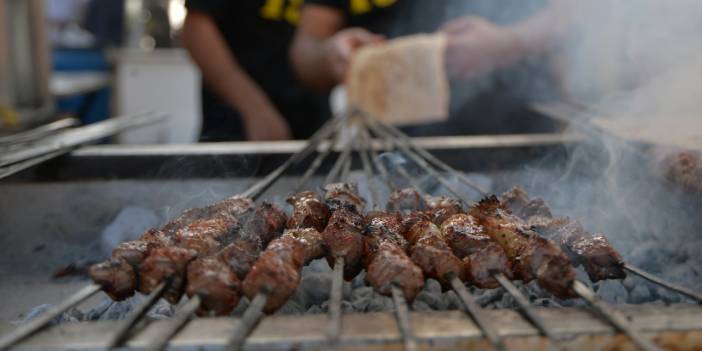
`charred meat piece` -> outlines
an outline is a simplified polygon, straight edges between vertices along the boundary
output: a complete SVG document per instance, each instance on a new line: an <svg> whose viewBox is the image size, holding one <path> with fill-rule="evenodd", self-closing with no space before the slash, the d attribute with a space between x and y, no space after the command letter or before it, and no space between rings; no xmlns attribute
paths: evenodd
<svg viewBox="0 0 702 351"><path fill-rule="evenodd" d="M441 226L441 232L446 241L451 247L455 255L459 258L464 258L488 246L492 240L489 236L485 234L484 229L473 216L466 214L456 214L447 219Z"/></svg>
<svg viewBox="0 0 702 351"><path fill-rule="evenodd" d="M607 279L624 279L626 276L623 266L623 259L619 253L615 250L604 235L600 234L596 234L585 238L581 238L571 243L570 249L578 262L582 264L590 279L594 282Z"/></svg>
<svg viewBox="0 0 702 351"><path fill-rule="evenodd" d="M401 213L417 211L422 211L427 209L427 205L423 197L413 188L405 188L403 189L398 189L392 192L386 206L388 212L397 212Z"/></svg>
<svg viewBox="0 0 702 351"><path fill-rule="evenodd" d="M354 183L331 183L333 184L328 184L324 187L325 193L324 199L329 208L334 211L340 208L351 208L358 213L362 213L365 207L365 200L358 195L358 186Z"/></svg>
<svg viewBox="0 0 702 351"><path fill-rule="evenodd" d="M590 279L594 282L606 279L622 279L626 277L626 273L623 268L623 257L613 248L604 235L594 235L586 231L578 221L567 218L554 218L545 203L540 199L530 199L526 192L518 186L501 196L503 205L518 214L520 218L528 223L534 231L558 244L571 258L573 262L583 265Z"/></svg>
<svg viewBox="0 0 702 351"><path fill-rule="evenodd" d="M409 242L403 237L404 228L398 215L394 214L385 214L375 213L367 225L365 231L363 265L367 266L379 249L381 243L385 241L390 242L399 247L402 251L406 251L409 247Z"/></svg>
<svg viewBox="0 0 702 351"><path fill-rule="evenodd" d="M237 196L233 196L220 201L214 204L200 208L194 208L186 210L178 217L170 221L160 229L169 236L173 236L180 229L199 219L211 217L217 215L226 215L237 218L254 209L254 202L249 198Z"/></svg>
<svg viewBox="0 0 702 351"><path fill-rule="evenodd" d="M220 251L219 254L224 262L227 262L228 266L234 271L240 280L244 279L248 273L251 267L257 259L262 249L262 244L259 238L253 237L254 238L249 237L245 238L239 238L235 240Z"/></svg>
<svg viewBox="0 0 702 351"><path fill-rule="evenodd" d="M349 280L353 279L362 269L362 258L364 247L363 231L364 229L364 218L357 213L345 208L339 208L332 215L327 226L321 234L324 240L324 244L327 254L327 261L332 268L337 257L344 257L344 279Z"/></svg>
<svg viewBox="0 0 702 351"><path fill-rule="evenodd" d="M418 223L410 230L416 233L421 232L420 234L415 234L416 239L410 250L410 258L422 271L425 276L433 278L439 281L445 289L451 288L450 282L452 278L465 279L464 266L460 259L455 256L451 250L450 246L442 239L440 229L433 223L428 221Z"/></svg>
<svg viewBox="0 0 702 351"><path fill-rule="evenodd" d="M259 292L269 294L263 311L267 313L271 313L275 311L285 304L289 297L293 295L299 284L300 280L300 269L292 263L286 261L274 252L265 250L259 259L253 266L243 283L243 292L249 299L253 299Z"/></svg>
<svg viewBox="0 0 702 351"><path fill-rule="evenodd" d="M175 242L178 247L190 249L195 251L202 256L213 254L221 248L221 241L226 237L233 237L234 233L238 231L239 227L238 219L223 215L208 218L199 219L184 227L177 231L175 235Z"/></svg>
<svg viewBox="0 0 702 351"><path fill-rule="evenodd" d="M286 201L293 206L292 214L287 222L287 229L306 228L311 227L316 229L319 231L323 231L326 226L330 213L329 208L319 198L316 193L310 191L306 191L290 197Z"/></svg>
<svg viewBox="0 0 702 351"><path fill-rule="evenodd" d="M185 275L188 264L197 257L197 252L193 250L176 247L165 247L153 250L140 266L139 273L139 282L138 287L140 292L147 294L152 292L161 283L171 280L170 285L164 294L164 298L171 304L176 304L181 298L185 285Z"/></svg>
<svg viewBox="0 0 702 351"><path fill-rule="evenodd" d="M277 237L281 235L285 227L288 218L284 211L278 207L268 202L262 202L256 209L254 213L243 220L242 231L241 236L244 237L252 236L259 237L264 246Z"/></svg>
<svg viewBox="0 0 702 351"><path fill-rule="evenodd" d="M165 235L162 231L154 229L149 229L137 240L124 242L118 245L112 252L112 258L123 259L136 268L143 261L151 250L158 247L168 246L173 244L172 239Z"/></svg>
<svg viewBox="0 0 702 351"><path fill-rule="evenodd" d="M414 264L401 248L389 241L380 242L377 253L373 257L367 269L367 279L377 292L386 296L391 296L391 289L394 284L400 288L408 302L412 301L423 287L424 283L424 277L420 268Z"/></svg>
<svg viewBox="0 0 702 351"><path fill-rule="evenodd" d="M306 228L302 229L288 229L283 235L283 237L289 236L294 238L305 246L304 255L304 263L307 263L315 259L321 258L325 255L324 242L322 235L314 228Z"/></svg>
<svg viewBox="0 0 702 351"><path fill-rule="evenodd" d="M441 196L442 197L429 197L426 199L427 205L429 209L428 212L433 223L440 226L450 217L457 214L463 213L463 208L461 202L455 199Z"/></svg>
<svg viewBox="0 0 702 351"><path fill-rule="evenodd" d="M572 284L575 278L575 272L568 258L555 243L539 236L528 228L523 222L500 207L500 203L495 196L483 200L469 211L476 218L485 229L485 233L501 246L512 263L514 268L515 278L526 281L537 279L540 285L559 298L565 298L576 297L572 288Z"/></svg>
<svg viewBox="0 0 702 351"><path fill-rule="evenodd" d="M240 297L240 282L236 274L220 256L209 256L211 257L200 258L195 260L188 265L187 272L187 287L186 291L187 295L191 297L195 295L200 296L201 302L197 314L201 316L212 314L219 316L225 316L231 313L238 304Z"/></svg>
<svg viewBox="0 0 702 351"><path fill-rule="evenodd" d="M494 242L490 242L485 246L466 257L463 260L466 276L466 281L475 286L482 289L493 289L501 286L493 276L493 272L498 272L503 274L509 279L513 279L512 266L504 251L499 245Z"/></svg>
<svg viewBox="0 0 702 351"><path fill-rule="evenodd" d="M93 265L89 269L88 274L95 283L101 286L103 291L115 301L120 301L132 296L136 288L137 280L133 267L123 259L116 259L114 258L107 261Z"/></svg>
<svg viewBox="0 0 702 351"><path fill-rule="evenodd" d="M281 307L296 290L300 281L300 272L305 259L307 246L292 235L284 235L272 241L254 264L243 282L243 291L249 299L253 299L259 292L269 295L263 311L270 313Z"/></svg>

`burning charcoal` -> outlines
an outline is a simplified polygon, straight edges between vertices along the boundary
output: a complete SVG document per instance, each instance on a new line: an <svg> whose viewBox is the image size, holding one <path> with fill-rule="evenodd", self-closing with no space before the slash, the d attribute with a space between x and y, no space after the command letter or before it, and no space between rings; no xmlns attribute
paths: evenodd
<svg viewBox="0 0 702 351"><path fill-rule="evenodd" d="M601 281L599 284L599 288L597 292L598 296L607 302L614 304L618 304L625 303L628 296L627 291L621 283L617 281Z"/></svg>
<svg viewBox="0 0 702 351"><path fill-rule="evenodd" d="M350 300L353 307L355 311L365 311L367 307L374 295L372 287L362 287L352 290L350 296Z"/></svg>
<svg viewBox="0 0 702 351"><path fill-rule="evenodd" d="M305 313L305 308L299 303L290 299L276 312L279 314L292 314L299 315Z"/></svg>
<svg viewBox="0 0 702 351"><path fill-rule="evenodd" d="M417 295L416 299L420 300L433 309L439 309L438 306L440 303L441 298L441 294L432 293L425 290L421 292Z"/></svg>
<svg viewBox="0 0 702 351"><path fill-rule="evenodd" d="M331 278L328 274L322 273L323 274L318 273L314 274L311 273L303 276L299 289L306 297L307 302L312 305L317 305L329 299L329 297L331 286Z"/></svg>
<svg viewBox="0 0 702 351"><path fill-rule="evenodd" d="M562 306L553 299L547 298L538 298L540 299L536 299L531 303L535 306L546 307L558 307Z"/></svg>
<svg viewBox="0 0 702 351"><path fill-rule="evenodd" d="M324 313L324 311L321 307L321 306L316 305L312 305L306 312L308 314L320 314Z"/></svg>
<svg viewBox="0 0 702 351"><path fill-rule="evenodd" d="M394 304L391 298L384 296L374 292L373 295L368 304L366 311L373 312L389 311L394 308Z"/></svg>
<svg viewBox="0 0 702 351"><path fill-rule="evenodd" d="M500 288L500 289L485 290L482 294L477 295L476 301L480 306L485 307L501 299L503 294L505 294L504 290Z"/></svg>
<svg viewBox="0 0 702 351"><path fill-rule="evenodd" d="M463 307L462 301L460 299L456 294L454 291L449 291L444 294L443 299L444 300L446 301L447 305L446 310L451 310L462 309Z"/></svg>
<svg viewBox="0 0 702 351"><path fill-rule="evenodd" d="M433 309L431 305L419 299L419 295L412 304L411 306L413 311L432 311Z"/></svg>

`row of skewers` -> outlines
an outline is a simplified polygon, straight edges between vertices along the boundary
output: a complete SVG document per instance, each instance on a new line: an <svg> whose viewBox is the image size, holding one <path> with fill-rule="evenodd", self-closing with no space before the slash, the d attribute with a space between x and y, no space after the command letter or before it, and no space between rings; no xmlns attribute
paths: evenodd
<svg viewBox="0 0 702 351"><path fill-rule="evenodd" d="M333 142L319 154L301 180L296 193L287 199L293 210L289 215L276 206L264 201L256 206L255 201L290 165L304 158L346 121L338 120L330 123L311 139L308 146L244 194L231 197L209 206L188 210L159 229L148 230L138 240L119 244L109 260L91 267L90 275L97 287L116 300L126 299L137 291L151 296L109 341L109 346L121 346L129 330L160 296L176 305L185 294L190 298L174 319L174 323L150 348L162 349L194 311L199 315L228 315L245 295L251 302L229 344L229 349L240 349L263 312L272 313L281 307L296 290L303 266L312 260L325 257L334 271L330 308L330 346L338 345L341 328L340 307L342 281L352 279L365 269L366 279L379 293L393 298L406 349L417 347L408 318L406 301L412 301L428 278L437 279L444 289L454 289L464 304L465 310L497 349L505 349L503 341L482 315L465 285L486 289L503 287L514 296L528 319L545 335L556 340L511 281L535 282L558 298L584 297L604 313L612 324L630 336L642 349L655 350L657 346L638 335L619 314L604 311L589 289L575 279L575 265L581 265L593 282L605 279L623 279L630 268L602 234L590 234L576 221L566 218L555 218L542 199L532 199L518 186L499 197L489 195L473 205L432 166L453 173L465 184L486 193L459 173L416 146L393 128L362 119L354 119L356 137L345 146L325 181L323 196L311 191L300 191L331 151ZM390 143L439 180L455 197L431 197L424 193L417 183L401 165L398 170L414 187L398 188L370 145L371 132ZM345 181L351 166L350 154L355 147L371 185L375 170L392 192L384 210L380 210L378 191L369 185L372 199L370 210L354 184ZM695 292L680 290L695 299Z"/></svg>

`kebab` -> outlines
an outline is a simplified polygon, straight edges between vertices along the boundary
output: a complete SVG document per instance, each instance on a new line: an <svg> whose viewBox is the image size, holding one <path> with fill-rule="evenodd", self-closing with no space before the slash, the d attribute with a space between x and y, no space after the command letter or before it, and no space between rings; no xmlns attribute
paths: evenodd
<svg viewBox="0 0 702 351"><path fill-rule="evenodd" d="M522 188L517 186L502 195L502 205L514 214L526 222L533 229L540 234L558 243L574 262L583 266L591 281L595 282L607 279L623 279L627 276L623 266L624 262L622 257L612 246L603 234L594 234L587 232L579 222L566 217L562 218L554 218L543 200L539 198L530 199L528 195Z"/></svg>
<svg viewBox="0 0 702 351"><path fill-rule="evenodd" d="M255 213L242 229L237 238L231 243L215 254L197 259L190 263L187 269L187 285L186 292L189 297L198 296L202 301L197 312L200 315L208 314L227 315L237 306L241 293L241 282L246 276L262 249L266 245L283 231L287 218L284 212L272 205L264 202L257 208Z"/></svg>
<svg viewBox="0 0 702 351"><path fill-rule="evenodd" d="M115 248L110 259L104 262L92 266L89 270L90 277L113 299L117 301L125 299L133 295L137 288L143 291L142 287L138 286L139 281L140 267L151 254L159 249L164 249L175 245L178 236L189 244L194 244L195 233L196 228L203 229L209 229L203 224L217 222L221 225L234 229L237 223L236 217L241 216L251 210L253 203L250 199L236 196L205 207L186 210L178 217L164 225L160 230L149 229L137 240L122 243ZM213 218L213 222L206 221Z"/></svg>

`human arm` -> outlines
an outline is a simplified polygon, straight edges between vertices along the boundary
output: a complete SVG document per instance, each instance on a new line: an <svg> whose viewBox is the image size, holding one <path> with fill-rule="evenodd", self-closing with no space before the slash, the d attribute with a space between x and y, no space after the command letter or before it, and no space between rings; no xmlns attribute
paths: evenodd
<svg viewBox="0 0 702 351"><path fill-rule="evenodd" d="M508 67L527 58L550 52L561 43L573 21L576 5L573 0L552 0L543 10L524 20L508 26L499 26L483 18L471 16L459 18L446 24L442 29L448 36L446 59L447 70L451 76L466 79L473 78L492 71Z"/></svg>
<svg viewBox="0 0 702 351"><path fill-rule="evenodd" d="M312 4L303 6L301 13L301 18L290 50L291 62L298 77L305 85L318 90L327 90L344 80L353 53L362 46L383 41L382 36L373 34L363 28L350 28L342 29L345 25L346 20L342 11L336 8Z"/></svg>
<svg viewBox="0 0 702 351"><path fill-rule="evenodd" d="M222 35L210 15L201 11L190 10L184 23L182 36L183 44L201 71L205 82L222 100L240 113L248 140L274 140L289 139L291 135L288 124L275 107L261 87L248 75L238 62L236 56L229 49Z"/></svg>

